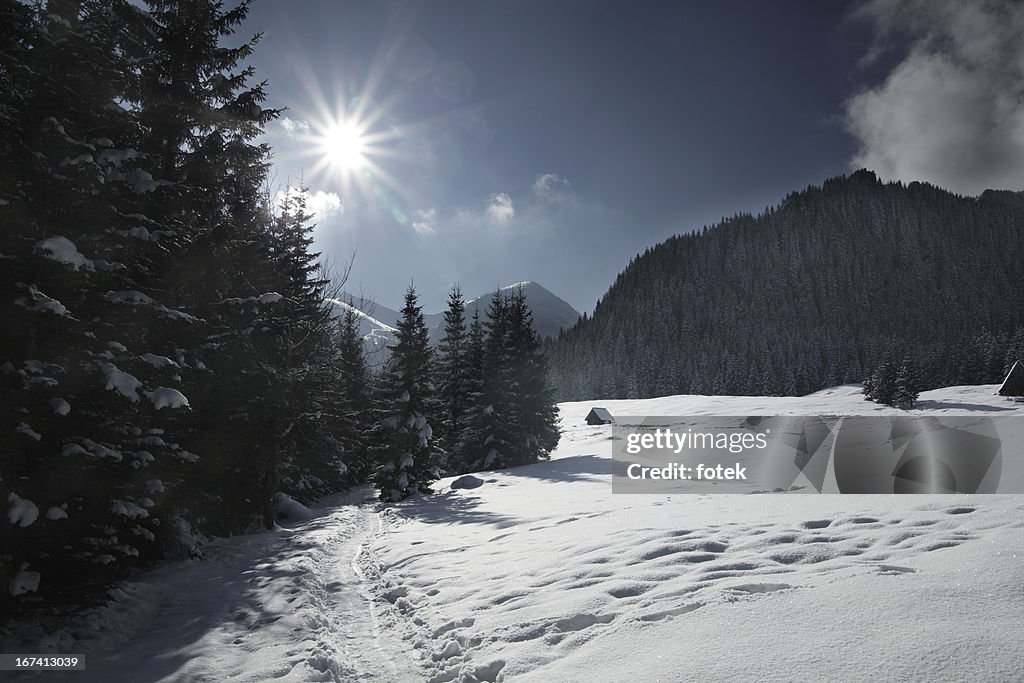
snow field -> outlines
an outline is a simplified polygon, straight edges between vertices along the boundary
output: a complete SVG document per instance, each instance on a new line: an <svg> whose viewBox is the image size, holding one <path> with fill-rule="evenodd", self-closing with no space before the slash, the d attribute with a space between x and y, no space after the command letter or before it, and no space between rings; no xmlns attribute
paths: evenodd
<svg viewBox="0 0 1024 683"><path fill-rule="evenodd" d="M313 510L283 500L289 527L209 543L206 560L171 563L118 588L110 605L88 612L78 624L48 638L25 632L0 637L3 651L85 652L88 670L72 674L75 681L509 681L756 680L761 681L1016 680L1024 667L1024 496L684 495L611 494L610 427L584 425L583 417L595 403L618 415L884 414L892 410L863 401L856 387L838 387L803 398L688 397L561 404L564 437L549 463L440 481L435 494L385 506L365 502L368 490L325 501ZM920 413L1024 415L1024 406L993 396L994 387L954 387L923 393ZM1007 462L1006 474L1020 473L1019 463Z"/></svg>
<svg viewBox="0 0 1024 683"><path fill-rule="evenodd" d="M615 415L873 414L892 410L864 402L856 387L840 387L803 398L690 397L562 404L563 439L551 462L501 472L481 473L482 487L451 489L442 481L439 495L399 503L383 514L383 532L372 544L387 589L379 595L405 617L404 637L419 657L428 681L537 680L869 680L875 678L1004 680L1019 671L1023 644L1011 634L1024 617L1024 502L1017 496L612 495L610 483L610 427L587 427L582 419L592 405L604 405ZM924 411L948 414L981 409L1005 416L1007 403L982 387L956 387L923 394Z"/></svg>

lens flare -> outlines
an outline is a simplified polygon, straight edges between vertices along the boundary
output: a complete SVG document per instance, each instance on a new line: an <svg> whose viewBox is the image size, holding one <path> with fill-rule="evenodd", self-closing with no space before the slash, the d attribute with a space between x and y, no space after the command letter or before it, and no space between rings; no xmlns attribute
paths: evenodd
<svg viewBox="0 0 1024 683"><path fill-rule="evenodd" d="M366 134L353 122L339 122L328 127L318 141L320 152L329 164L342 170L358 170L366 165L367 142L364 136Z"/></svg>

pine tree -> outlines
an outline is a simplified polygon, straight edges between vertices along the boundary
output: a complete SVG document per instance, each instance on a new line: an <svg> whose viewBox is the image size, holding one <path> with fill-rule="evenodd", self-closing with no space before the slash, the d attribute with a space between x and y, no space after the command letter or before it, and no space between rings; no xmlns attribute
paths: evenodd
<svg viewBox="0 0 1024 683"><path fill-rule="evenodd" d="M557 411L550 386L542 343L533 327L532 316L523 291L518 289L508 295L496 291L488 308L488 321L482 327L476 315L470 330L469 408L466 412L466 426L456 452L456 471L461 472L510 467L533 463L547 456L558 443Z"/></svg>
<svg viewBox="0 0 1024 683"><path fill-rule="evenodd" d="M468 340L465 318L465 306L459 286L454 286L449 296L448 307L444 314L444 332L438 348L437 377L438 396L443 416L441 436L448 451L454 450L461 438L469 393Z"/></svg>
<svg viewBox="0 0 1024 683"><path fill-rule="evenodd" d="M373 478L382 500L395 502L418 492L428 493L432 483L442 476L444 468L442 452L436 444L431 424L436 415L437 402L432 383L433 352L429 344L429 333L414 289L411 285L406 292L402 315L397 325L396 342L390 349L392 354L381 380L372 453L377 466Z"/></svg>
<svg viewBox="0 0 1024 683"><path fill-rule="evenodd" d="M919 395L918 386L920 381L916 363L910 355L905 355L895 375L891 405L903 408L913 408Z"/></svg>
<svg viewBox="0 0 1024 683"><path fill-rule="evenodd" d="M346 442L352 447L355 442L348 430L356 429L341 412L345 403L342 393L340 358L335 347L333 309L326 301L327 278L323 277L319 254L313 251L313 224L306 206L307 190L301 187L286 194L271 225L267 250L272 257L272 291L281 295L282 305L261 309L275 312L275 317L263 320L260 330L279 338L285 352L268 375L281 385L287 405L283 430L274 444L280 464L280 492L307 503L342 488L347 479Z"/></svg>
<svg viewBox="0 0 1024 683"><path fill-rule="evenodd" d="M539 338L533 327L533 317L522 288L514 291L508 301L508 345L511 355L513 398L509 417L514 434L511 464L518 465L530 464L547 457L558 443L557 408L549 382L546 358Z"/></svg>
<svg viewBox="0 0 1024 683"><path fill-rule="evenodd" d="M486 334L483 346L482 381L479 395L467 417L467 428L461 455L470 472L512 466L514 449L512 426L516 409L513 385L514 381L509 334L509 310L507 298L499 290L492 297L487 310L487 320L483 325Z"/></svg>
<svg viewBox="0 0 1024 683"><path fill-rule="evenodd" d="M466 402L462 421L463 425L457 441L449 440L449 467L452 473L460 474L472 471L477 462L479 454L478 447L483 442L484 436L483 430L485 426L484 413L485 407L483 393L485 377L486 336L483 322L481 321L479 308L475 308L467 336L466 353Z"/></svg>
<svg viewBox="0 0 1024 683"><path fill-rule="evenodd" d="M346 481L350 485L368 482L372 471L372 463L366 451L370 416L370 375L365 358L362 339L359 334L359 318L351 301L337 322L335 339L339 368L339 404L336 409L341 418L336 431L345 451Z"/></svg>
<svg viewBox="0 0 1024 683"><path fill-rule="evenodd" d="M864 391L866 400L869 400L886 405L894 405L894 394L896 390L897 370L892 359L892 352L887 350L883 352L881 361L872 373L869 380L865 381Z"/></svg>
<svg viewBox="0 0 1024 683"><path fill-rule="evenodd" d="M263 108L264 84L248 85L253 69L241 66L259 36L234 49L221 46L246 16L248 2L225 12L220 2L155 0L144 13L121 1L58 0L36 7L0 0L0 47L6 59L0 77L6 99L0 110L0 196L5 228L0 235L0 449L0 499L17 513L18 524L0 525L0 584L18 575L41 580L36 593L22 597L0 591L0 600L82 599L136 564L191 545L192 530L233 534L254 522L273 523L273 499L278 490L312 497L346 484L346 459L362 431L348 421L360 400L339 378L361 375L356 358L337 348L302 192L274 214L264 191L269 149L255 140L278 111Z"/></svg>
<svg viewBox="0 0 1024 683"><path fill-rule="evenodd" d="M124 3L52 2L37 15L4 5L1 13L17 22L5 36L13 61L2 70L13 89L10 105L4 108L0 148L9 154L3 166L17 169L17 175L2 173L5 227L0 243L5 265L0 270L0 326L1 424L0 498L22 511L18 524L0 527L0 581L27 571L39 584L27 600L78 600L116 578L135 563L157 558L173 540L176 496L197 457L183 446L190 418L187 397L175 387L192 372L175 345L201 321L175 307L155 286L157 266L181 254L181 243L160 234L148 216L156 184L149 159L135 150L140 123L137 112L114 104L128 99L133 68L127 50L138 37L130 32L135 12Z"/></svg>

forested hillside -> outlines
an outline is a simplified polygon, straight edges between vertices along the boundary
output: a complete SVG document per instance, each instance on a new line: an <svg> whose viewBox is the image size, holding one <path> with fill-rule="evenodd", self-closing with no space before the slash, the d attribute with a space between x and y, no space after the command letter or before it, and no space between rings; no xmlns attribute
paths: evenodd
<svg viewBox="0 0 1024 683"><path fill-rule="evenodd" d="M998 381L1008 359L1024 349L1024 335L1017 331L1024 318L1024 193L988 192L977 198L963 197L926 184L883 183L867 170L795 193L758 216L738 215L695 233L675 236L635 257L593 311L550 346L560 399L648 397L681 393L800 395L831 385L861 381L886 350L911 358L919 368L923 388L953 384Z"/></svg>
<svg viewBox="0 0 1024 683"><path fill-rule="evenodd" d="M7 600L79 600L138 562L191 551L196 535L234 533L259 520L272 525L274 495L280 490L305 499L345 485L343 425L349 405L336 380L342 363L311 244L311 225L300 196L273 210L265 191L270 150L255 139L279 111L265 106L266 93L243 63L259 37L229 48L220 45L246 17L246 4L226 11L213 3L200 3L184 13L175 3L153 3L149 13L123 2L50 2L44 11L6 0L0 7L4 55L0 203L4 229L0 239L0 383L0 487L7 513L2 523L0 569Z"/></svg>
<svg viewBox="0 0 1024 683"><path fill-rule="evenodd" d="M313 247L313 224L301 188L274 202L268 181L271 149L259 140L265 125L280 115L246 61L260 35L239 42L234 34L247 15L248 3L151 1L146 10L122 1L60 0L40 6L0 0L0 159L0 510L0 614L4 619L23 608L75 605L102 598L104 587L156 559L199 554L198 540L273 526L279 509L373 480L387 501L430 490L430 483L450 471L536 462L554 448L558 435L538 337L521 292L495 298L492 321L476 325L470 345L462 308L446 328L447 342L437 369L414 291L409 291L391 363L375 378L366 366L355 312L335 316L330 278ZM451 389L442 400L435 389L445 381Z"/></svg>

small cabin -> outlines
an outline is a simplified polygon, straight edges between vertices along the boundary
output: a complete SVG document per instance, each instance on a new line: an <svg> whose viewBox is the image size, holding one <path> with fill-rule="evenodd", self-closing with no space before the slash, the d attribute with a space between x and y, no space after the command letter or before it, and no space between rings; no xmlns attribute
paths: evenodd
<svg viewBox="0 0 1024 683"><path fill-rule="evenodd" d="M1024 397L1024 365L1018 360L1016 360L998 391L999 395L1010 397Z"/></svg>
<svg viewBox="0 0 1024 683"><path fill-rule="evenodd" d="M586 415L586 421L588 425L593 425L610 424L615 421L607 409L600 407L595 407Z"/></svg>

